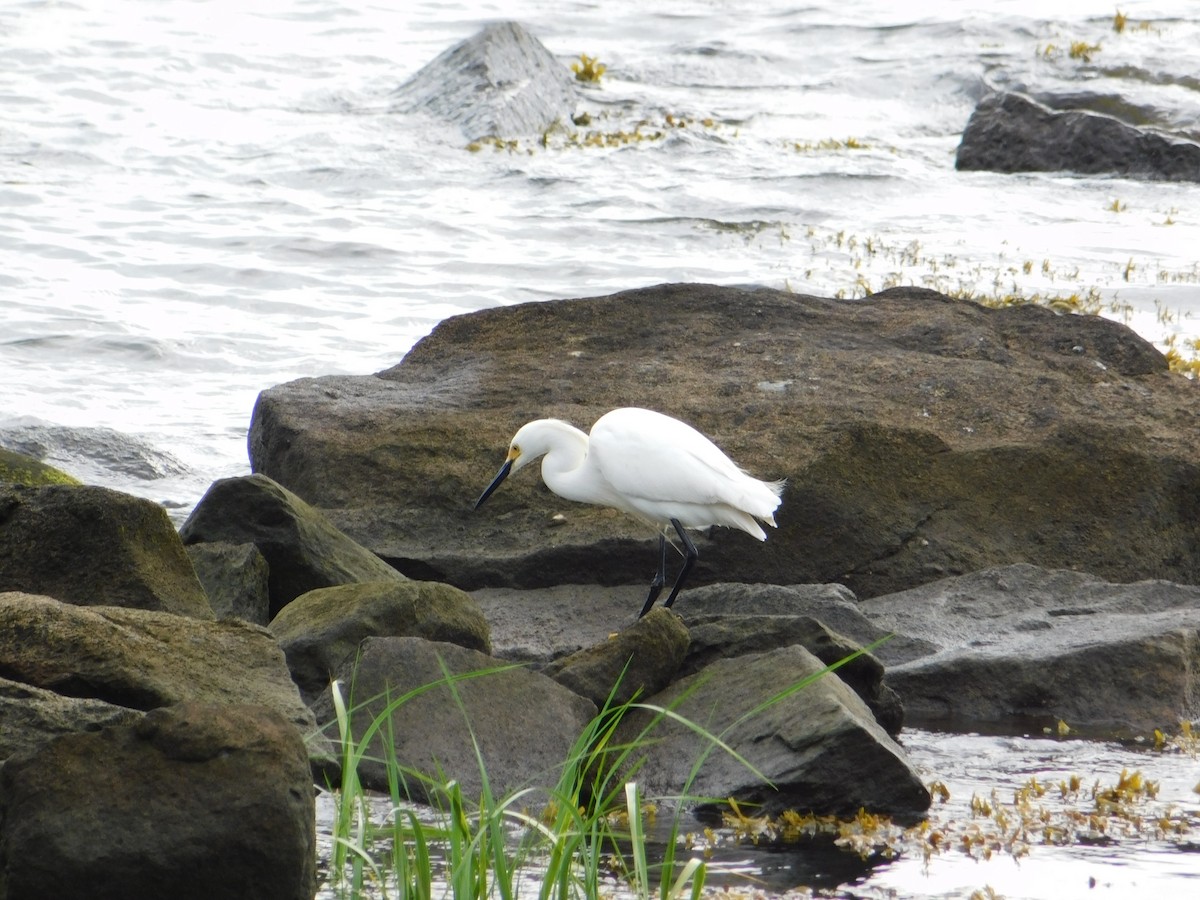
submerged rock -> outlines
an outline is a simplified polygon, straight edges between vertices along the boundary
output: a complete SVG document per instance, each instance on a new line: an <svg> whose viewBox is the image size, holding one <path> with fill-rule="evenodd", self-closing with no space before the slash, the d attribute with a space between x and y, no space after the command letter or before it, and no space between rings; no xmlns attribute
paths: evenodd
<svg viewBox="0 0 1200 900"><path fill-rule="evenodd" d="M156 897L208 900L217 897L233 900L310 900L317 890L314 794L304 744L295 728L278 712L255 706L186 704L150 713L139 723L61 737L38 750L9 759L0 770L0 893L7 898L53 897L57 900L123 900Z"/></svg>
<svg viewBox="0 0 1200 900"><path fill-rule="evenodd" d="M459 125L468 140L491 136L508 138L540 134L557 121L571 118L577 98L572 75L535 37L514 21L491 24L440 55L394 92L393 109L400 113L424 112Z"/></svg>
<svg viewBox="0 0 1200 900"><path fill-rule="evenodd" d="M1180 721L1200 718L1200 587L1159 581L1115 584L1081 572L1014 565L986 570L862 602L861 609L877 628L892 630L908 640L887 642L875 652L886 663L888 682L902 697L910 723L926 726L1024 732L1056 727L1058 720L1085 734L1147 735L1155 728L1173 729Z"/></svg>
<svg viewBox="0 0 1200 900"><path fill-rule="evenodd" d="M51 425L38 422L10 423L0 427L0 446L65 468L86 480L91 476L110 476L114 474L146 481L152 481L172 476L188 474L189 468L175 457L142 438L106 427L82 427Z"/></svg>
<svg viewBox="0 0 1200 900"><path fill-rule="evenodd" d="M971 115L957 151L956 166L959 170L983 170L1000 172L1067 171L1082 174L1104 174L1169 181L1200 181L1200 143L1190 139L1128 124L1115 117L1085 110L1054 110L1023 94L997 91L984 97Z"/></svg>
<svg viewBox="0 0 1200 900"><path fill-rule="evenodd" d="M167 612L204 619L213 619L212 609L179 537L163 509L152 502L109 489L85 485L24 488L0 485L0 591L19 591L47 595L79 606L119 606Z"/></svg>
<svg viewBox="0 0 1200 900"><path fill-rule="evenodd" d="M471 504L495 471L516 428L530 418L553 415L586 427L607 410L628 404L654 408L688 420L759 478L788 478L776 530L763 545L741 532L717 529L696 539L700 555L690 585L720 580L793 584L841 582L865 598L998 564L1022 561L1083 568L1113 579L1163 578L1200 582L1193 511L1176 498L1200 495L1200 385L1168 372L1165 357L1130 329L1099 317L1063 315L1038 307L991 309L917 288L894 289L859 300L827 299L762 289L679 283L597 298L529 303L449 318L415 346L398 366L373 376L302 379L261 393L249 432L252 465L320 507L340 529L414 577L474 588L531 588L578 583L639 585L628 618L636 614L655 562L654 536L611 510L570 503L547 492L533 471L513 478L476 513ZM686 588L676 608L687 609Z"/></svg>
<svg viewBox="0 0 1200 900"><path fill-rule="evenodd" d="M208 542L254 543L269 565L270 617L274 617L286 604L310 590L341 584L374 581L406 581L406 577L334 527L324 515L293 493L263 475L219 479L207 491L179 531L181 538L188 544Z"/></svg>

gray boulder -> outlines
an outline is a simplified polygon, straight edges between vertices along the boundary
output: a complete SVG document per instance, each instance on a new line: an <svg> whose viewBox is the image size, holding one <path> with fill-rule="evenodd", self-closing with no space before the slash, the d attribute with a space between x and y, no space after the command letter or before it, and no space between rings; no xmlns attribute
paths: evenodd
<svg viewBox="0 0 1200 900"><path fill-rule="evenodd" d="M565 584L560 586L536 589L484 588L471 593L490 624L493 655L507 660L531 663L535 667L541 667L556 659L570 655L601 643L617 632L635 623L646 597L646 586L607 587L583 584Z"/></svg>
<svg viewBox="0 0 1200 900"><path fill-rule="evenodd" d="M357 661L348 661L338 674L341 690L352 710L351 727L355 739L361 739L375 718L384 714L389 701L403 700L390 714L390 725L377 732L357 773L366 787L387 791L387 770L381 760L392 758L402 767L433 779L408 777L405 788L411 798L437 805L446 799L439 786L457 780L469 805L478 803L483 781L474 748L477 743L492 794L499 799L524 788L553 789L576 740L596 712L595 706L548 677L462 647L410 637L365 639ZM327 688L312 708L331 739L337 739L331 692ZM391 747L381 739L384 733L392 735ZM448 670L453 681L453 693L446 683Z"/></svg>
<svg viewBox="0 0 1200 900"><path fill-rule="evenodd" d="M219 541L189 545L185 548L217 618L236 617L255 624L266 625L269 620L269 566L261 553L253 543L235 544Z"/></svg>
<svg viewBox="0 0 1200 900"><path fill-rule="evenodd" d="M983 170L1000 172L1063 171L1092 175L1101 174L1169 181L1200 181L1200 142L1130 124L1115 117L1086 110L1054 110L1021 93L999 92L984 96L971 115L956 154L956 167L960 170Z"/></svg>
<svg viewBox="0 0 1200 900"><path fill-rule="evenodd" d="M0 591L20 591L48 595L80 606L118 606L166 612L203 619L213 619L211 607L180 540L164 509L149 501L101 487L61 485L28 488L0 485Z"/></svg>
<svg viewBox="0 0 1200 900"><path fill-rule="evenodd" d="M1076 566L1115 580L1200 581L1200 559L1191 511L1173 498L1200 494L1200 445L1193 439L1199 385L1168 372L1164 356L1126 327L1098 317L1063 315L1038 307L992 309L916 288L893 289L859 300L824 299L771 290L684 284L653 287L600 298L521 304L446 319L395 367L373 376L304 379L264 391L256 404L250 435L251 464L321 508L341 530L412 576L463 587L532 588L575 583L640 586L637 611L656 561L654 535L614 512L556 498L531 470L514 477L477 512L471 504L493 475L516 428L531 417L556 416L586 427L611 407L639 404L689 420L760 478L788 478L776 530L765 543L724 528L699 537L692 587L719 580L787 584L840 582L865 598L993 565L1025 561L1053 567Z"/></svg>
<svg viewBox="0 0 1200 900"><path fill-rule="evenodd" d="M0 770L0 896L11 898L53 897L57 900L135 900L169 897L185 900L311 900L316 890L315 816L313 790L304 744L293 725L277 712L259 707L186 704L149 713L140 723L61 737L41 748L8 760Z"/></svg>
<svg viewBox="0 0 1200 900"><path fill-rule="evenodd" d="M231 705L250 703L274 709L305 735L315 732L315 721L290 678L282 652L268 630L234 619L216 622L158 612L117 607L81 607L40 596L13 592L0 594L0 659L6 677L13 682L53 692L64 697L93 700L128 709L145 711L189 701ZM25 735L27 743L42 742L62 729L53 725L42 735Z"/></svg>
<svg viewBox="0 0 1200 900"><path fill-rule="evenodd" d="M341 584L372 581L406 581L404 576L334 527L324 515L293 493L263 475L219 479L207 491L179 531L185 544L208 542L254 543L269 565L270 614L272 618L288 603L309 590Z"/></svg>
<svg viewBox="0 0 1200 900"><path fill-rule="evenodd" d="M862 611L876 627L897 632L908 640L887 642L875 652L887 664L887 681L903 698L909 723L955 730L974 729L1026 732L1055 727L1060 718L1076 731L1103 736L1147 735L1155 728L1174 728L1180 721L1200 718L1200 587L1159 581L1115 584L1081 572L1014 565L986 570L862 602Z"/></svg>
<svg viewBox="0 0 1200 900"><path fill-rule="evenodd" d="M631 625L598 643L552 662L540 671L592 701L598 708L626 703L636 695L641 699L665 689L679 671L689 648L689 632L676 614L662 607L654 609Z"/></svg>
<svg viewBox="0 0 1200 900"><path fill-rule="evenodd" d="M0 678L0 720L4 727L0 729L0 760L31 751L64 734L96 731L106 726L135 723L142 718L142 712L102 700L67 696L27 684Z"/></svg>
<svg viewBox="0 0 1200 900"><path fill-rule="evenodd" d="M862 653L847 662L842 662L863 649L857 643L831 630L819 621L808 616L710 616L691 617L686 620L691 643L682 672L689 674L698 672L718 659L731 658L799 644L828 666L839 665L835 675L852 688L869 707L879 723L890 736L898 737L903 724L903 705L895 691L883 682L884 666L871 653Z"/></svg>
<svg viewBox="0 0 1200 900"><path fill-rule="evenodd" d="M653 713L634 709L620 724L612 743L644 742L636 778L647 796L701 798L697 805L701 812L712 803L707 798L731 798L754 808L755 814L776 815L786 810L853 816L860 808L910 822L919 818L930 805L930 796L899 745L884 732L862 700L838 678L825 676L773 703L767 704L790 686L822 670L823 664L800 646L716 661L698 674L682 679L646 702L673 710L723 741L763 776L758 776L737 759L685 725L668 718L653 724ZM689 780L699 759L705 759L694 780Z"/></svg>
<svg viewBox="0 0 1200 900"><path fill-rule="evenodd" d="M290 671L306 700L312 700L328 686L331 678L347 660L352 660L362 641L369 637L410 636L456 644L488 654L491 649L487 621L470 595L450 586L435 583L386 581L343 585L310 591L284 607L269 626L285 654Z"/></svg>
<svg viewBox="0 0 1200 900"><path fill-rule="evenodd" d="M492 24L441 54L394 92L393 111L407 113L421 112L457 124L468 139L488 137L510 138L541 134L557 121L571 118L577 98L573 75L534 37L515 21Z"/></svg>

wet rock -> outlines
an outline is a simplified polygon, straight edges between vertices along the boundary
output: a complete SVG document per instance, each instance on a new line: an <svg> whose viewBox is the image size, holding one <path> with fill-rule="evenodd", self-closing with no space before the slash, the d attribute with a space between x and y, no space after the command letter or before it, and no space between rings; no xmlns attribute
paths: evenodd
<svg viewBox="0 0 1200 900"><path fill-rule="evenodd" d="M42 486L54 484L79 485L78 479L58 469L30 456L0 447L0 483L30 486Z"/></svg>
<svg viewBox="0 0 1200 900"><path fill-rule="evenodd" d="M97 733L65 735L35 751L8 760L0 770L0 894L8 898L53 897L57 900L124 900L151 897L310 900L316 892L314 795L304 744L294 725L276 711L258 707L187 704L151 712L138 724L105 728Z"/></svg>
<svg viewBox="0 0 1200 900"><path fill-rule="evenodd" d="M395 92L393 110L401 113L423 112L459 125L468 140L492 136L506 138L540 134L560 119L565 121L572 116L577 98L572 74L534 37L516 22L503 22L490 24L474 35L451 48L425 66Z"/></svg>
<svg viewBox="0 0 1200 900"><path fill-rule="evenodd" d="M30 488L0 485L0 591L21 591L43 594L82 606L118 606L175 613L198 618L213 619L211 607L180 540L165 511L155 503L105 488L89 486L50 486Z"/></svg>
<svg viewBox="0 0 1200 900"><path fill-rule="evenodd" d="M659 286L595 299L530 303L451 317L415 346L400 365L374 376L304 379L264 391L256 405L249 439L253 466L322 508L339 528L413 577L475 588L530 588L579 583L639 586L634 615L655 565L655 537L615 512L557 499L531 471L513 478L476 513L471 505L495 471L517 426L536 416L554 416L586 426L610 408L631 404L659 409L692 422L756 476L788 479L776 530L764 544L725 528L700 537L692 587L717 580L795 584L839 582L865 598L994 565L1020 561L1085 569L1118 581L1150 577L1200 582L1200 551L1194 539L1195 510L1177 498L1200 496L1200 385L1168 372L1164 356L1126 327L1097 317L1062 315L1037 307L991 309L916 288L893 289L859 300L824 299L770 290L684 284Z"/></svg>
<svg viewBox="0 0 1200 900"><path fill-rule="evenodd" d="M487 654L491 649L487 620L469 595L445 584L389 581L343 585L307 592L285 607L269 626L281 645L293 677L306 700L312 700L325 689L342 664L352 660L362 641L369 637L410 636L456 644Z"/></svg>
<svg viewBox="0 0 1200 900"><path fill-rule="evenodd" d="M575 741L597 710L593 704L545 676L465 648L411 637L369 638L363 642L357 666L347 663L337 675L348 705L353 708L352 733L360 738L376 716L382 714L387 698L395 700L429 685L439 685L412 695L392 712L390 728L381 729L370 744L358 772L366 787L387 791L386 769L380 760L394 757L400 765L437 778L438 785L455 779L470 802L477 800L483 785L473 744L477 742L492 793L499 798L526 787L552 789ZM405 786L412 798L437 804L446 801L441 791L411 777ZM320 723L335 721L331 695L327 689L312 707ZM443 664L454 679L455 696L448 690ZM391 733L395 745L384 746L381 734Z"/></svg>
<svg viewBox="0 0 1200 900"><path fill-rule="evenodd" d="M875 625L907 637L907 642L887 642L876 651L887 666L888 682L902 697L910 723L959 730L964 728L1025 732L1055 727L1060 718L1077 731L1105 735L1145 735L1157 727L1175 728L1179 721L1200 717L1200 587L1160 581L1114 584L1081 572L1014 565L986 570L862 602L862 609Z"/></svg>
<svg viewBox="0 0 1200 900"><path fill-rule="evenodd" d="M1200 142L1132 125L1112 116L1085 110L1054 110L1023 94L999 91L982 98L969 120L955 158L958 170L982 170L1002 172L1067 171L1083 174L1105 174L1164 181L1200 181Z"/></svg>
<svg viewBox="0 0 1200 900"><path fill-rule="evenodd" d="M341 584L372 581L406 581L404 576L334 527L324 515L299 497L263 475L219 479L209 489L179 531L185 544L208 542L254 543L269 565L270 616L274 617L288 602L311 590Z"/></svg>
<svg viewBox="0 0 1200 900"><path fill-rule="evenodd" d="M71 698L92 700L140 711L192 701L233 705L252 702L275 710L305 734L315 732L315 722L291 679L281 650L268 630L234 619L216 622L159 612L115 607L81 607L26 593L1 593L0 598L0 659L6 679ZM41 734L25 736L32 743L56 733L56 726Z"/></svg>
<svg viewBox="0 0 1200 900"><path fill-rule="evenodd" d="M592 701L598 708L626 703L636 695L643 699L666 688L679 670L688 651L689 633L676 614L660 607L603 641L552 662L540 671Z"/></svg>
<svg viewBox="0 0 1200 900"><path fill-rule="evenodd" d="M266 625L269 620L269 565L253 543L235 544L219 541L189 545L185 548L217 618L236 617L255 624Z"/></svg>
<svg viewBox="0 0 1200 900"><path fill-rule="evenodd" d="M189 468L175 457L159 449L144 439L105 427L79 427L52 425L35 422L27 422L0 426L0 445L38 460L63 467L85 480L104 478L110 479L115 475L147 481L188 474Z"/></svg>
<svg viewBox="0 0 1200 900"><path fill-rule="evenodd" d="M647 796L713 798L732 797L740 803L757 805L756 814L776 815L785 810L852 816L860 807L905 821L918 819L930 804L929 794L908 762L903 749L884 732L862 700L840 679L825 676L760 709L799 680L822 671L823 664L800 646L790 646L763 653L716 661L698 674L680 680L646 702L673 710L720 739L762 774L760 778L730 754L712 747L711 741L672 719L663 719L646 734L645 760L636 777ZM634 740L653 721L650 711L634 710L625 717L613 738L615 743ZM708 754L694 781L690 781L696 761ZM710 804L700 802L701 813Z"/></svg>

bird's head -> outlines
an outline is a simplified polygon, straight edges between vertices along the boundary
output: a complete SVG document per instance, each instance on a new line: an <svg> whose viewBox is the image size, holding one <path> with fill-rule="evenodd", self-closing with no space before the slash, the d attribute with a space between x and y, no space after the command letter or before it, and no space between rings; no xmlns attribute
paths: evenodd
<svg viewBox="0 0 1200 900"><path fill-rule="evenodd" d="M554 436L561 433L563 429L577 431L565 423L551 419L540 419L525 424L519 429L510 442L506 460L493 480L483 492L474 504L474 508L478 509L506 478L550 451L556 440Z"/></svg>

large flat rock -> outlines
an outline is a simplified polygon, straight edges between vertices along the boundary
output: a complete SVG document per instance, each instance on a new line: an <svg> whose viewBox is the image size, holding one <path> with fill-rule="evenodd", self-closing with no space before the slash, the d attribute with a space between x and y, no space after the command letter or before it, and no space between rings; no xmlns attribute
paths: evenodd
<svg viewBox="0 0 1200 900"><path fill-rule="evenodd" d="M998 564L1029 562L1054 568L1077 567L1120 582L1151 578L1200 582L1196 497L1200 496L1200 388L1168 370L1162 355L1128 328L1097 317L1062 315L1037 307L992 309L916 288L894 289L857 300L836 300L762 289L676 283L588 299L532 303L447 318L396 366L373 376L306 378L264 391L256 404L249 440L252 465L324 511L339 528L411 577L462 586L523 588L575 583L646 585L656 563L653 537L616 512L570 503L549 493L533 470L514 476L476 513L471 505L494 473L516 428L529 419L551 415L586 427L607 410L624 404L650 407L689 421L759 478L788 478L776 530L764 543L722 528L701 539L692 585L719 580L784 584L840 582L865 598Z"/></svg>
<svg viewBox="0 0 1200 900"><path fill-rule="evenodd" d="M1155 727L1173 731L1181 721L1200 718L1200 587L1153 580L1129 584L1114 584L1081 572L1014 565L986 570L862 602L859 607L875 628L898 635L875 652L887 665L887 682L903 698L908 723L958 730L964 728L1017 732L1055 728L1060 719L1076 731L1106 736L1148 735ZM859 641L871 637L871 633L857 633Z"/></svg>

